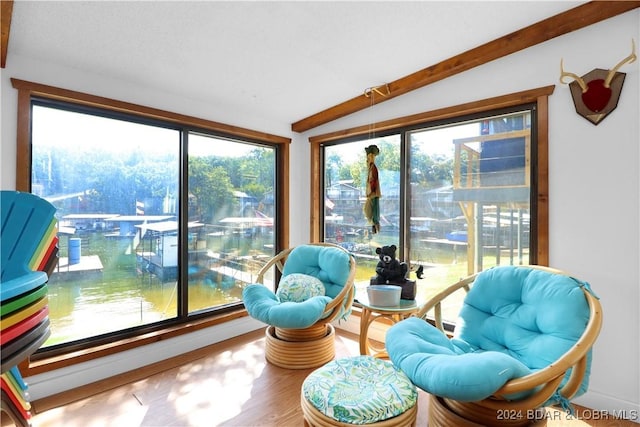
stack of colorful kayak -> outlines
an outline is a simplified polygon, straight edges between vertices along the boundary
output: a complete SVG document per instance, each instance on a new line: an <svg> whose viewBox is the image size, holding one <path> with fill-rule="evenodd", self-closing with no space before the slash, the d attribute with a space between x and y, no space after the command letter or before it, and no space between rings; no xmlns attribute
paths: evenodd
<svg viewBox="0 0 640 427"><path fill-rule="evenodd" d="M27 390L27 386L22 377L17 367L15 366L0 375L0 383L1 407L2 411L6 412L16 425L25 426L30 425L29 421L31 417L30 411L31 407Z"/></svg>
<svg viewBox="0 0 640 427"><path fill-rule="evenodd" d="M32 194L12 191L0 191L1 230L0 267L0 350L1 366L0 387L2 410L8 414L17 425L29 425L30 407L26 386L16 366L32 354L46 341L50 334L48 314L47 281L57 262L58 254L57 222L55 218L55 208L48 202Z"/></svg>

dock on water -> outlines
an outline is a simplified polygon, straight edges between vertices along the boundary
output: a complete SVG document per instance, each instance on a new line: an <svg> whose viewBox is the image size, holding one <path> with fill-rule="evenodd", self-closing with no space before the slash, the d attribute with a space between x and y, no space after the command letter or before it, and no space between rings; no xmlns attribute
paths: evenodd
<svg viewBox="0 0 640 427"><path fill-rule="evenodd" d="M101 275L103 271L103 265L98 255L89 255L87 256L81 256L79 262L70 264L68 257L60 257L58 261L58 265L54 271L53 278L57 275L61 278L63 277L68 280L69 278L91 274L89 275Z"/></svg>

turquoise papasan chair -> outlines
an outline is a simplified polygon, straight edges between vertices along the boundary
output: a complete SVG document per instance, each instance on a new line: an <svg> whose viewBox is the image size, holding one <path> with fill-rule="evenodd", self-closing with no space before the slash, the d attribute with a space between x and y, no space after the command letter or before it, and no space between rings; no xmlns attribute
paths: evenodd
<svg viewBox="0 0 640 427"><path fill-rule="evenodd" d="M243 302L250 316L268 325L265 332L265 357L271 364L290 369L304 369L323 365L335 357L335 330L331 322L345 319L350 313L355 294L354 281L356 264L353 256L346 249L331 243L319 242L301 245L284 250L267 262L258 273L256 283L247 285L243 290ZM269 286L265 286L265 278L280 276L275 293Z"/></svg>
<svg viewBox="0 0 640 427"><path fill-rule="evenodd" d="M392 362L409 377L416 386L429 393L429 425L444 426L521 426L544 420L544 406L559 405L566 411L572 411L570 400L587 391L590 370L592 347L603 323L601 305L588 284L556 269L538 266L499 266L481 272L461 280L440 292L425 304L417 314L392 326L386 334L386 348ZM442 307L453 301L462 306L453 330L446 330L442 317Z"/></svg>

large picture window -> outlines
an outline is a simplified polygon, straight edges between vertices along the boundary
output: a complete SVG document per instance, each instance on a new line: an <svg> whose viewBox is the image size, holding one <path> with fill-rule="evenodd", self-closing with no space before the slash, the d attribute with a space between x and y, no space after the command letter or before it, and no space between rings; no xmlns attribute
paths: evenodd
<svg viewBox="0 0 640 427"><path fill-rule="evenodd" d="M353 253L358 261L357 287L359 295L366 288L378 262L375 249L385 245L397 245L397 257L408 264L411 271L409 278L417 281L417 300L424 302L447 286L466 276L497 265L545 264L546 260L546 227L546 206L539 203L540 194L546 202L546 178L539 175L540 166L546 172L546 135L541 137L537 102L496 109L488 101L486 111L463 114L451 114L450 118L404 124L401 118L376 134L359 128L334 134L355 134L344 138L327 135L311 138L317 160L322 166L323 180L316 183L323 191L323 215L318 218L319 226L314 232L323 240L337 243ZM379 200L380 231L374 232L363 211L366 198L367 160L365 148L372 144L378 147L379 153L375 158L382 195ZM444 307L443 317L453 323L460 306Z"/></svg>
<svg viewBox="0 0 640 427"><path fill-rule="evenodd" d="M49 316L52 334L32 360L122 340L129 339L153 331L173 330L182 324L193 327L194 322L242 309L242 288L254 281L258 271L287 241L284 210L287 185L283 181L282 165L286 156L289 139L145 108L80 94L70 97L68 92L44 87L58 96L42 96L39 85L18 81L18 89L29 89L29 98L21 96L19 108L29 119L26 129L19 122L17 184L19 190L32 192L55 205L58 222L59 263L49 278Z"/></svg>
<svg viewBox="0 0 640 427"><path fill-rule="evenodd" d="M55 205L59 222L60 259L57 268L49 279L49 304L52 335L42 348L92 338L100 335L185 316L180 310L181 286L186 288L188 313L239 305L243 286L253 280L263 261L272 257L275 245L274 232L275 147L119 119L60 108L54 104L34 102L32 113L32 164L31 191ZM181 192L181 146L187 146L187 192ZM180 203L185 198L188 206L186 227L181 227Z"/></svg>
<svg viewBox="0 0 640 427"><path fill-rule="evenodd" d="M180 131L57 108L35 102L32 111L32 143L31 192L51 202L57 209L59 248L59 264L49 279L49 306L52 335L43 347L72 342L177 316L174 288L177 270L177 251L176 228L178 214L180 166ZM155 231L172 225L169 236Z"/></svg>

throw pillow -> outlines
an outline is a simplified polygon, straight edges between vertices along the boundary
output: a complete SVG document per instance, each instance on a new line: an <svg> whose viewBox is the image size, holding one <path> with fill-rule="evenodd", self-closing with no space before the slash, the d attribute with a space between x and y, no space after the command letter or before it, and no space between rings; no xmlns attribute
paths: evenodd
<svg viewBox="0 0 640 427"><path fill-rule="evenodd" d="M317 278L313 276L297 273L292 273L281 278L276 294L280 302L303 302L315 296L321 296L325 295L325 289L323 283Z"/></svg>

